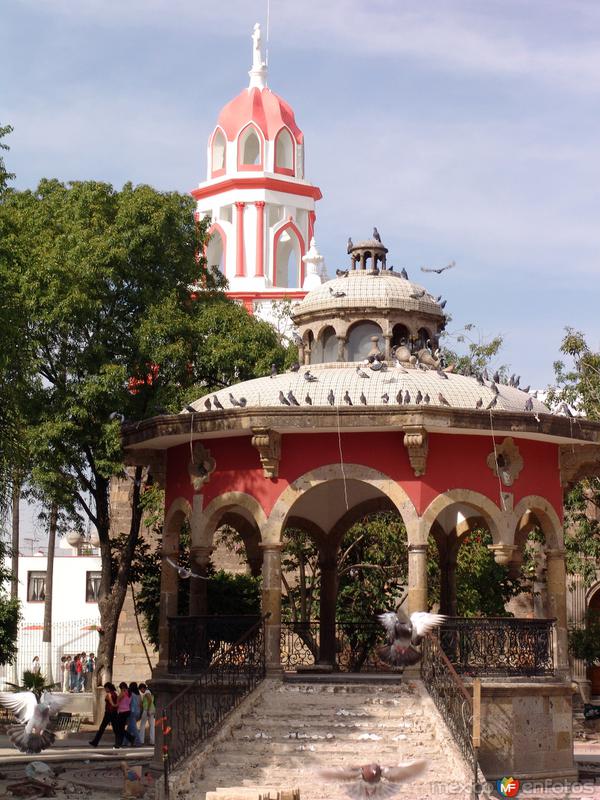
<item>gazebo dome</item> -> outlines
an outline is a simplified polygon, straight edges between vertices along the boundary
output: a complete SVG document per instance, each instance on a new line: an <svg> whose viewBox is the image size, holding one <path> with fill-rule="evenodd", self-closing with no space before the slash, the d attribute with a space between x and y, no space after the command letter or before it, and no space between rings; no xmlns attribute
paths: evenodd
<svg viewBox="0 0 600 800"><path fill-rule="evenodd" d="M224 132L228 140L233 141L244 127L248 125L253 125L258 128L266 140L273 141L282 128L288 128L299 145L303 143L303 133L297 125L293 110L290 105L268 88L248 87L223 107L219 115L217 124Z"/></svg>

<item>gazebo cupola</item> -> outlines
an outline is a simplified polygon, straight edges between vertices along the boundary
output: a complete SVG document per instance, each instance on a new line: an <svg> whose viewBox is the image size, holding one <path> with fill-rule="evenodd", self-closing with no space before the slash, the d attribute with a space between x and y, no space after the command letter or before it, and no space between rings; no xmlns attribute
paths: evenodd
<svg viewBox="0 0 600 800"><path fill-rule="evenodd" d="M210 218L209 239L205 254L209 266L218 267L227 277L231 296L242 301L252 313L266 302L283 298L302 299L305 274L303 258L314 235L315 203L322 196L320 190L305 179L304 162L304 135L296 122L293 108L267 86L267 65L263 55L260 26L256 23L253 34L253 56L249 86L223 107L208 142L207 153L207 178L192 193L197 202L197 218Z"/></svg>

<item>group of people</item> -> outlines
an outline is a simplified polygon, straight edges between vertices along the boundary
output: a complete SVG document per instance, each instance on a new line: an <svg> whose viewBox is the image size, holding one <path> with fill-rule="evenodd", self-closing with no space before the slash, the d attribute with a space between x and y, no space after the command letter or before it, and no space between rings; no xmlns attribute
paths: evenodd
<svg viewBox="0 0 600 800"><path fill-rule="evenodd" d="M113 683L108 682L104 684L105 696L105 710L103 718L97 733L89 743L92 747L97 747L107 726L110 724L114 733L115 741L113 749L117 749L125 746L127 742L131 746L141 746L145 744L148 736L148 743L153 745L155 738L155 702L153 694L146 684L133 682L128 685L124 682L120 682L118 692Z"/></svg>
<svg viewBox="0 0 600 800"><path fill-rule="evenodd" d="M93 676L95 668L95 657L93 653L83 653L72 656L68 655L61 656L62 680L62 688L63 692L80 692L92 690Z"/></svg>

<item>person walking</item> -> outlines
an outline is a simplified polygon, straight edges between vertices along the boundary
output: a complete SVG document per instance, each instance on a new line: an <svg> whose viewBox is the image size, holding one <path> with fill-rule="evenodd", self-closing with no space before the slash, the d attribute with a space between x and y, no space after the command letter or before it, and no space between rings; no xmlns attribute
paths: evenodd
<svg viewBox="0 0 600 800"><path fill-rule="evenodd" d="M131 700L130 713L127 725L127 732L135 738L131 746L141 746L140 733L138 727L138 722L141 716L141 706L142 700L137 682L131 682L129 685L129 691Z"/></svg>
<svg viewBox="0 0 600 800"><path fill-rule="evenodd" d="M80 693L83 691L85 676L85 663L87 660L86 653L79 654L76 670L77 670L76 681L76 686L75 688L76 692Z"/></svg>
<svg viewBox="0 0 600 800"><path fill-rule="evenodd" d="M124 682L119 683L119 689L117 711L117 729L115 735L116 740L115 747L121 748L126 737L131 745L136 739L126 729L130 713L131 703L131 696L128 690L128 685Z"/></svg>
<svg viewBox="0 0 600 800"><path fill-rule="evenodd" d="M108 682L104 684L105 694L105 712L99 728L93 739L88 742L92 747L97 747L107 726L110 724L113 730L115 737L115 748L117 745L117 717L118 699L116 690L114 684Z"/></svg>
<svg viewBox="0 0 600 800"><path fill-rule="evenodd" d="M76 687L77 679L77 664L79 660L79 656L75 655L71 661L70 665L69 676L70 674L69 683L69 691L74 692Z"/></svg>
<svg viewBox="0 0 600 800"><path fill-rule="evenodd" d="M71 657L68 655L66 655L61 658L62 678L62 692L69 692L70 673L70 669Z"/></svg>
<svg viewBox="0 0 600 800"><path fill-rule="evenodd" d="M142 712L140 724L140 740L143 745L146 739L146 725L148 722L149 728L149 743L154 746L155 738L155 703L153 694L149 688L145 683L140 683L139 688L140 694L142 698Z"/></svg>

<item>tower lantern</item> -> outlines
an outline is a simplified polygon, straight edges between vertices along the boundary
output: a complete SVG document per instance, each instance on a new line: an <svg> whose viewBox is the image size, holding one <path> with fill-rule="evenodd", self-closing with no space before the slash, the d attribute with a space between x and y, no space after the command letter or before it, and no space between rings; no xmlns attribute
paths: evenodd
<svg viewBox="0 0 600 800"><path fill-rule="evenodd" d="M267 66L263 53L260 26L257 22L252 33L252 62L249 85L222 109L208 142L207 155L207 178L192 193L197 203L196 212L199 219L209 216L210 222L206 255L208 266L218 267L228 279L230 296L243 302L250 312L259 311L268 318L271 302L283 299L301 299L307 291L304 257L309 250L315 227L315 204L322 196L319 188L304 178L304 136L297 124L292 108L267 86ZM315 273L311 271L310 288L314 287Z"/></svg>

